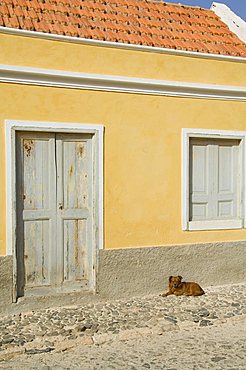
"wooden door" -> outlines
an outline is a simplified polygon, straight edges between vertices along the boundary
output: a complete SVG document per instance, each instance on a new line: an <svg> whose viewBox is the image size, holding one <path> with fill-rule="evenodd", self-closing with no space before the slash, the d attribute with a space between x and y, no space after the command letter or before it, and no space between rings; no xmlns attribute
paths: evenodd
<svg viewBox="0 0 246 370"><path fill-rule="evenodd" d="M92 141L90 135L58 135L51 133L19 133L17 137L16 161L17 165L16 187L17 195L17 238L16 245L17 267L17 296L33 294L48 294L56 291L81 289L87 287L91 276L93 231L93 176Z"/></svg>

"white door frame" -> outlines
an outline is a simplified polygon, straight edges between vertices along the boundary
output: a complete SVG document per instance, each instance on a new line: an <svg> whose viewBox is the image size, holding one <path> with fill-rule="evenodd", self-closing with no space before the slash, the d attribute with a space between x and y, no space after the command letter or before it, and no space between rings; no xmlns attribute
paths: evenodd
<svg viewBox="0 0 246 370"><path fill-rule="evenodd" d="M95 245L93 266L94 266L92 282L89 288L95 292L96 282L97 262L96 258L98 250L104 248L103 241L104 230L103 217L103 142L104 126L100 124L86 124L72 123L50 122L11 120L5 120L5 142L6 164L6 236L7 246L6 255L13 255L13 300L16 301L16 277L17 273L16 254L16 216L16 160L15 156L16 150L16 132L21 131L42 132L65 133L74 133L83 134L88 133L93 135L92 141L93 145L95 162L95 174L94 178L95 182L94 217L95 222L94 225Z"/></svg>

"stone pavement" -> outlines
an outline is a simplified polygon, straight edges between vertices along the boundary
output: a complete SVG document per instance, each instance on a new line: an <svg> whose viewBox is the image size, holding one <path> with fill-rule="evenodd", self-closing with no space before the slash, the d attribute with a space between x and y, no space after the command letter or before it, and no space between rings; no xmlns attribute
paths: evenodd
<svg viewBox="0 0 246 370"><path fill-rule="evenodd" d="M246 369L246 284L218 287L211 287L206 289L206 295L199 297L177 297L173 296L165 297L155 296L139 297L121 300L40 310L0 318L0 369L99 369L167 369L171 370L228 369L233 370Z"/></svg>

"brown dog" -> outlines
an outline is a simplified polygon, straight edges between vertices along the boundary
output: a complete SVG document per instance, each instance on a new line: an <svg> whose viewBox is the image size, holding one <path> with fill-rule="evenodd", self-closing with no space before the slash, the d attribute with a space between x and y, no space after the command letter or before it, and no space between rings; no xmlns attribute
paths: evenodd
<svg viewBox="0 0 246 370"><path fill-rule="evenodd" d="M190 296L199 296L205 294L203 290L197 283L193 282L182 282L182 276L170 276L169 279L169 291L166 293L162 293L161 296L165 297L169 295L173 294L177 296L183 295Z"/></svg>

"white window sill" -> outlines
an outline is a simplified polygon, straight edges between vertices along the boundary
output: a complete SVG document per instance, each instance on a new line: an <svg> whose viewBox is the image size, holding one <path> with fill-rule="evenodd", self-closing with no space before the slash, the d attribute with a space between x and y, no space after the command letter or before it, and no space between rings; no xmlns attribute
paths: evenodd
<svg viewBox="0 0 246 370"><path fill-rule="evenodd" d="M244 227L243 224L243 220L211 220L207 221L203 220L205 221L192 221L188 222L188 227L187 229L191 231L196 230L216 230L235 229L240 229Z"/></svg>

